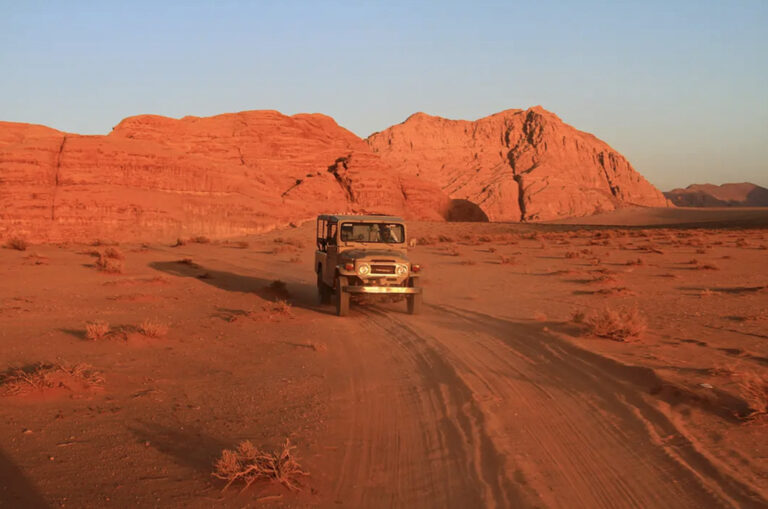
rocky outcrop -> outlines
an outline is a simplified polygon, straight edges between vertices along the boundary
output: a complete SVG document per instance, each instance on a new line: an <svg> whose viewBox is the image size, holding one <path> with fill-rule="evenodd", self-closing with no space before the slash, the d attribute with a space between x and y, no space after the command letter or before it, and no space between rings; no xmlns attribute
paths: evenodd
<svg viewBox="0 0 768 509"><path fill-rule="evenodd" d="M435 185L403 176L372 153L365 142L324 115L283 115L274 111L252 111L206 118L190 117L174 119L151 115L126 118L107 136L82 136L26 124L0 123L0 237L16 234L43 241L111 239L120 240L170 239L188 235L223 237L256 232L326 212L398 214L413 218L440 219L447 200Z"/></svg>
<svg viewBox="0 0 768 509"><path fill-rule="evenodd" d="M538 106L527 110L507 110L476 121L449 120L420 113L414 114L402 123L370 136L367 141L373 151L385 161L402 172L435 183L454 200L452 210L461 217L470 214L496 221L534 221L586 215L630 205L653 206L668 206L663 194L637 173L623 156L592 135L579 131L563 122L555 115Z"/></svg>
<svg viewBox="0 0 768 509"><path fill-rule="evenodd" d="M721 185L701 184L693 184L683 189L679 188L663 193L671 202L680 207L768 207L768 189L751 183L729 183Z"/></svg>

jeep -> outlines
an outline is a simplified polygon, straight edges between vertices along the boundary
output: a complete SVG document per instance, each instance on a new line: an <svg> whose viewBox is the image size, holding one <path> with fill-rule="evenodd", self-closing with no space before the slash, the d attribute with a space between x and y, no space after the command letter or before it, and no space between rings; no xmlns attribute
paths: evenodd
<svg viewBox="0 0 768 509"><path fill-rule="evenodd" d="M369 215L319 215L317 219L315 265L319 298L322 304L329 304L333 299L338 317L348 315L351 298L366 295L388 296L396 300L406 299L408 312L413 315L421 311L423 293L419 283L420 265L410 263L407 253L407 233L404 221L397 217Z"/></svg>

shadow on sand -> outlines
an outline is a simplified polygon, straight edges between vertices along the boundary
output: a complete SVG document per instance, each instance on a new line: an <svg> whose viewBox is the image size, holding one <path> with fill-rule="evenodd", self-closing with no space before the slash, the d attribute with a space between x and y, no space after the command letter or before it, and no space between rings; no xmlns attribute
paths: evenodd
<svg viewBox="0 0 768 509"><path fill-rule="evenodd" d="M18 466L6 456L4 452L0 449L0 507L20 507L32 509L45 508L50 507L35 486Z"/></svg>
<svg viewBox="0 0 768 509"><path fill-rule="evenodd" d="M294 306L325 314L333 314L333 307L319 305L316 287L302 282L292 281L286 282L284 286L275 283L277 279L268 279L261 277L237 274L232 272L214 270L195 263L189 263L174 261L150 262L149 267L173 276L194 278L204 283L226 291L250 294L256 295L268 301L287 300Z"/></svg>

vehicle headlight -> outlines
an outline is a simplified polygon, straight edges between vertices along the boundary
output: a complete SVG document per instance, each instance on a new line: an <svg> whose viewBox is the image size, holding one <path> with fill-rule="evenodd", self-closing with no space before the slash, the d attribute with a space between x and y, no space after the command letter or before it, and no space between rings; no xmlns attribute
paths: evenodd
<svg viewBox="0 0 768 509"><path fill-rule="evenodd" d="M371 270L371 268L369 264L365 263L361 263L360 265L359 263L357 270L359 275L363 276L369 274Z"/></svg>
<svg viewBox="0 0 768 509"><path fill-rule="evenodd" d="M398 265L396 268L396 274L399 276L403 276L407 274L408 272L408 267L405 265Z"/></svg>

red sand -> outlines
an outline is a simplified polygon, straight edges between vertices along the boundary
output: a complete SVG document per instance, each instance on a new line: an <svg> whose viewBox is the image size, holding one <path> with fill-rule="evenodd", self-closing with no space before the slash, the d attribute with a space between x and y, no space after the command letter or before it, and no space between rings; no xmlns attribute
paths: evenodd
<svg viewBox="0 0 768 509"><path fill-rule="evenodd" d="M73 244L32 246L25 252L0 249L0 369L49 359L91 364L104 375L104 389L94 392L61 391L55 399L3 398L0 402L0 506L304 507L765 507L768 502L768 449L763 418L745 422L749 407L740 383L747 374L768 376L768 235L765 208L742 230L736 211L703 212L713 228L668 228L659 223L688 221L668 210L633 214L634 224L654 224L649 228L560 225L413 223L411 233L428 241L414 248L414 257L425 266L425 314L408 316L402 303L354 306L349 317L340 319L316 303L312 268L313 224L238 239L249 243L120 245L126 259L124 274L110 275L96 271L91 247ZM221 451L247 439L268 450L278 447L287 437L296 445L301 465L311 474L298 494L262 481L240 494L210 475ZM636 305L649 327L636 342L623 343L586 335L570 318L573 310L588 312ZM132 330L148 317L170 325L165 338L84 340L85 322L98 319ZM291 312L275 311L267 285L277 278L287 282ZM609 224L627 220L621 213L591 219ZM502 255L515 263L499 264Z"/></svg>

